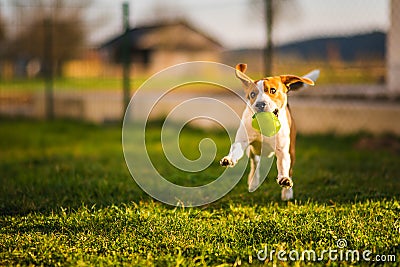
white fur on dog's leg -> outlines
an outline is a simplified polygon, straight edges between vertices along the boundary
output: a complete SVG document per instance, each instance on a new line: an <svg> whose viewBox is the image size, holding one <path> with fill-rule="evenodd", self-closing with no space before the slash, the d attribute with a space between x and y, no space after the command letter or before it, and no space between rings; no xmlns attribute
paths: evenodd
<svg viewBox="0 0 400 267"><path fill-rule="evenodd" d="M293 199L293 189L291 188L282 188L281 194L281 198L283 201L287 201Z"/></svg>
<svg viewBox="0 0 400 267"><path fill-rule="evenodd" d="M259 181L259 177L258 175L254 175L250 182L248 186L248 191L250 192L254 192L258 187L260 182Z"/></svg>
<svg viewBox="0 0 400 267"><path fill-rule="evenodd" d="M251 170L248 177L248 190L249 192L253 192L259 187L260 183L260 161L261 157L260 156L249 153L250 160Z"/></svg>

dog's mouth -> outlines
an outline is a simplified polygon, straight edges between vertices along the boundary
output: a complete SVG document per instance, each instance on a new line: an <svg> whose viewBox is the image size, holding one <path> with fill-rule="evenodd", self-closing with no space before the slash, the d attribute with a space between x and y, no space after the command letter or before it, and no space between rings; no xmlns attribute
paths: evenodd
<svg viewBox="0 0 400 267"><path fill-rule="evenodd" d="M275 109L272 113L277 117L278 117L279 110L277 109Z"/></svg>

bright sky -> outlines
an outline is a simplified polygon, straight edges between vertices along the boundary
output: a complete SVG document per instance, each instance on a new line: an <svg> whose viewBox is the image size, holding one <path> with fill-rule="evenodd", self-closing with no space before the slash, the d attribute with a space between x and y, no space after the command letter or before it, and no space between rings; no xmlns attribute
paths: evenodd
<svg viewBox="0 0 400 267"><path fill-rule="evenodd" d="M148 20L157 17L172 16L182 14L197 27L213 36L229 48L250 47L261 47L265 39L265 31L263 23L263 9L260 0L171 0L167 1L157 0L130 0L131 20L132 25L141 24ZM274 43L280 43L317 36L341 35L378 30L387 30L389 23L389 0L288 0L284 1L279 0L284 3L277 17L274 30ZM113 1L113 8L104 0L98 0L110 7L109 11L114 13L113 20L109 22L109 27L118 30L122 27L119 15L121 11L122 0ZM165 14L154 12L155 5L160 5L159 10L165 10Z"/></svg>
<svg viewBox="0 0 400 267"><path fill-rule="evenodd" d="M87 15L91 22L89 26L93 28L91 38L92 42L96 44L120 33L122 29L122 2L130 3L131 25L133 26L162 18L184 17L196 27L214 37L228 48L255 47L261 47L265 39L265 29L263 23L263 11L262 0L116 0L94 0ZM274 43L280 43L312 37L317 37L333 35L341 35L378 30L387 30L389 23L389 10L390 0L280 0L281 4L281 11L278 11L274 29ZM0 0L4 4L8 0Z"/></svg>

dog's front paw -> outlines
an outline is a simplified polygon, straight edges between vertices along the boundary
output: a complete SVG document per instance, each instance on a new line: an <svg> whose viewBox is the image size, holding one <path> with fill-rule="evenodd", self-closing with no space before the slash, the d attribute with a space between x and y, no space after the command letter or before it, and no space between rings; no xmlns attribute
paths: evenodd
<svg viewBox="0 0 400 267"><path fill-rule="evenodd" d="M289 188L293 187L293 182L291 178L287 177L280 177L282 178L278 178L277 181L280 186L284 188Z"/></svg>
<svg viewBox="0 0 400 267"><path fill-rule="evenodd" d="M235 165L235 161L234 163L233 160L228 156L225 157L220 160L220 165L226 167L233 167Z"/></svg>

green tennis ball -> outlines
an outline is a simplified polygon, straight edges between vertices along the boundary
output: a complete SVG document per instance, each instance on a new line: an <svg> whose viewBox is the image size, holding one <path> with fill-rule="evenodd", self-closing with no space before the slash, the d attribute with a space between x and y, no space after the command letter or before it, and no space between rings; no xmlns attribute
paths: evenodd
<svg viewBox="0 0 400 267"><path fill-rule="evenodd" d="M252 118L252 127L263 135L269 137L273 136L274 135L280 130L281 126L280 122L277 117L276 115L271 112L258 112L260 113L255 113Z"/></svg>

